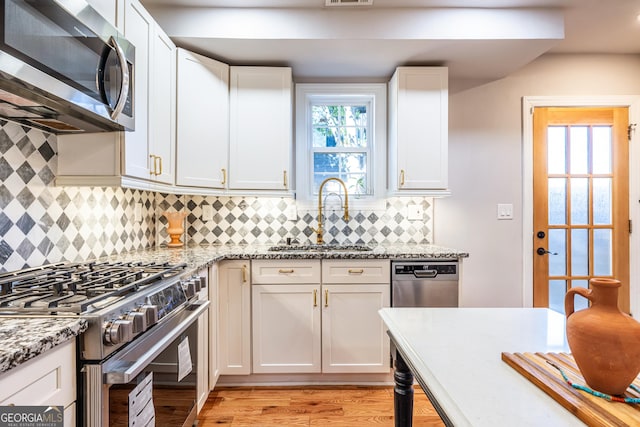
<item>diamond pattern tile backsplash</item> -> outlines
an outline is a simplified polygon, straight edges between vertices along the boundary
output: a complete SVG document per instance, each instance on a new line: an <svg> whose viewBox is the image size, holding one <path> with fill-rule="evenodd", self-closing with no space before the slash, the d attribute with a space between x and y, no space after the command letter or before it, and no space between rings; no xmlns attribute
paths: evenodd
<svg viewBox="0 0 640 427"><path fill-rule="evenodd" d="M57 168L56 136L1 120L0 121L0 271L8 271L62 261L79 261L149 247L155 245L155 193L119 188L55 187L54 180ZM134 207L139 202L142 207L142 221L134 221Z"/></svg>
<svg viewBox="0 0 640 427"><path fill-rule="evenodd" d="M169 239L164 211L186 210L185 231L182 241L188 244L279 244L289 236L303 243L315 242L313 227L317 226L315 211L298 209L296 219L290 220L286 214L296 205L295 199L285 198L176 195L109 187L56 187L54 182L57 169L56 136L0 119L0 271L8 271L62 261L81 261L166 244ZM349 221L343 220L340 206L329 206L325 212L325 241L331 243L432 243L433 201L429 197L386 198L384 210L351 210ZM419 204L424 212L423 220L408 221L405 208L410 204ZM141 217L135 218L136 205L141 208Z"/></svg>

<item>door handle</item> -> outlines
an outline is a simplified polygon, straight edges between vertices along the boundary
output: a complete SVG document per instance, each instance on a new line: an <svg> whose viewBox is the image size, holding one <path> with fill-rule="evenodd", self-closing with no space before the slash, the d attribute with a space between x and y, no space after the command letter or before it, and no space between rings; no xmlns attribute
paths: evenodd
<svg viewBox="0 0 640 427"><path fill-rule="evenodd" d="M537 252L538 255L543 255L547 254L552 255L558 255L558 253L556 252L551 252L541 247L539 247L536 252Z"/></svg>

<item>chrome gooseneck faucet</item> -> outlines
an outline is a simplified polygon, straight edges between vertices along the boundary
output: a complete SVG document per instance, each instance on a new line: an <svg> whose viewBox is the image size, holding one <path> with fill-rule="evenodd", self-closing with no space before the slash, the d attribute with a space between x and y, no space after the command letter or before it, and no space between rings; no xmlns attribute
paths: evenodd
<svg viewBox="0 0 640 427"><path fill-rule="evenodd" d="M323 189L325 185L328 181L337 181L343 187L345 199L344 200L344 220L347 221L349 220L348 204L348 195L347 188L344 182L340 179L336 177L329 177L324 180L321 184L319 188L318 199L318 216L317 220L318 224L318 228L314 230L317 236L317 244L324 244L323 233L323 218L322 195Z"/></svg>

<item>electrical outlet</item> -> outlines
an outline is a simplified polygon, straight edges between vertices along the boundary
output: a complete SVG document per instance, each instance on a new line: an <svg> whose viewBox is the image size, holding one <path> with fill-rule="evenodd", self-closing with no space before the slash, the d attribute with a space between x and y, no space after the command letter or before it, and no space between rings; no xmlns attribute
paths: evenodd
<svg viewBox="0 0 640 427"><path fill-rule="evenodd" d="M137 222L142 222L142 207L143 209L142 203L136 203L134 207L134 220Z"/></svg>
<svg viewBox="0 0 640 427"><path fill-rule="evenodd" d="M212 221L213 219L213 207L210 205L203 205L202 208L202 221Z"/></svg>
<svg viewBox="0 0 640 427"><path fill-rule="evenodd" d="M497 219L500 220L509 220L513 219L513 205L511 204L498 204L497 207Z"/></svg>
<svg viewBox="0 0 640 427"><path fill-rule="evenodd" d="M285 211L285 215L289 221L296 221L298 217L297 213L297 209L295 204L292 204L287 207Z"/></svg>
<svg viewBox="0 0 640 427"><path fill-rule="evenodd" d="M409 220L414 221L419 220L423 220L424 212L422 208L422 206L414 204L407 206L407 216Z"/></svg>

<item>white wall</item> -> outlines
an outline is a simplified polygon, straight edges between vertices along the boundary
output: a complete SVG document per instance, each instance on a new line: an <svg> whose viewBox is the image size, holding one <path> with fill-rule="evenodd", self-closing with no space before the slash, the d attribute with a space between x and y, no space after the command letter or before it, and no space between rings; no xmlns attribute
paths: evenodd
<svg viewBox="0 0 640 427"><path fill-rule="evenodd" d="M571 55L549 54L541 57L521 70L498 81L469 89L455 92L455 87L450 96L449 178L452 197L435 200L434 237L435 243L468 251L471 256L464 261L464 286L461 290L461 306L517 307L523 305L522 202L522 96L535 96L640 95L640 55ZM497 221L496 216L497 203L512 203L514 207L514 219Z"/></svg>

